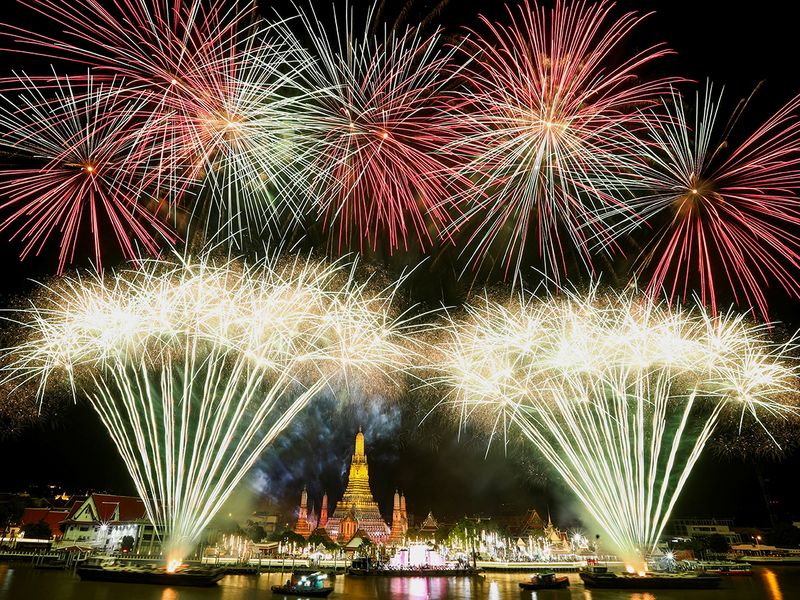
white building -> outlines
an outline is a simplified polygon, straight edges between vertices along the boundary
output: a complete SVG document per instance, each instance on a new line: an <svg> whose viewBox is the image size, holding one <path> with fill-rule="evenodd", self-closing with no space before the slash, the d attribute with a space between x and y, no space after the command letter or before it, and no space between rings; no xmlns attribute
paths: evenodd
<svg viewBox="0 0 800 600"><path fill-rule="evenodd" d="M694 538L715 535L720 535L725 538L730 545L741 543L741 535L732 529L733 523L732 519L688 519L673 519L670 524L673 536L684 538Z"/></svg>
<svg viewBox="0 0 800 600"><path fill-rule="evenodd" d="M73 504L67 517L62 523L63 535L56 547L82 546L91 548L96 551L109 553L121 551L124 537L130 536L134 539L131 554L157 554L161 551L159 541L154 527L147 517L144 504L138 497L101 494L92 494L86 499L77 501Z"/></svg>

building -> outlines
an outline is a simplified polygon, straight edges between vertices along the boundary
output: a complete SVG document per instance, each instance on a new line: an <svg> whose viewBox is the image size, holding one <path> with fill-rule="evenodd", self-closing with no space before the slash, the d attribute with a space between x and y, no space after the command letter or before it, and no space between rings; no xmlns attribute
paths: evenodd
<svg viewBox="0 0 800 600"><path fill-rule="evenodd" d="M497 522L513 536L517 537L542 536L546 528L546 524L535 508L532 508L525 513L517 515L502 516L497 518Z"/></svg>
<svg viewBox="0 0 800 600"><path fill-rule="evenodd" d="M440 525L436 518L433 515L432 511L430 511L419 527L418 534L419 538L434 540Z"/></svg>
<svg viewBox="0 0 800 600"><path fill-rule="evenodd" d="M57 547L79 546L90 548L102 552L116 552L122 549L124 539L128 536L134 539L129 552L135 554L156 554L160 552L160 545L156 529L149 521L144 504L139 497L100 494L93 493L85 499L75 501L61 524L63 535Z"/></svg>
<svg viewBox="0 0 800 600"><path fill-rule="evenodd" d="M301 494L301 502L297 520L293 529L294 532L308 539L314 529L309 521L308 508L307 504L308 500L307 489L304 487Z"/></svg>
<svg viewBox="0 0 800 600"><path fill-rule="evenodd" d="M69 511L65 509L60 509L32 507L24 508L23 513L19 520L17 525L12 532L16 538L22 537L21 530L27 525L43 522L50 528L50 534L49 538L58 541L63 535L61 524L67 518Z"/></svg>
<svg viewBox="0 0 800 600"><path fill-rule="evenodd" d="M392 531L383 518L370 488L368 463L365 451L365 439L360 427L355 439L355 446L350 465L346 487L342 498L335 506L329 515L327 493L323 497L319 519L314 524L312 515L308 511L307 491L303 490L298 518L294 530L307 538L313 533L323 534L341 544L347 544L358 531L375 543L385 544L389 542ZM408 518L405 509L405 497L396 494L397 517L395 526L393 510L393 524L396 534L406 534Z"/></svg>
<svg viewBox="0 0 800 600"><path fill-rule="evenodd" d="M327 493L323 493L322 503L319 516L316 527L312 532L312 535L317 537L326 538L332 540L331 536L327 529L328 517L328 498Z"/></svg>
<svg viewBox="0 0 800 600"><path fill-rule="evenodd" d="M733 530L733 519L717 518L706 519L690 518L683 518L681 519L672 519L670 523L670 533L672 537L679 538L694 538L715 535L720 535L725 538L729 545L740 544L742 541L740 534Z"/></svg>
<svg viewBox="0 0 800 600"><path fill-rule="evenodd" d="M390 536L390 543L394 545L403 543L406 537L408 530L408 517L406 512L405 497L396 490L394 496L392 520Z"/></svg>

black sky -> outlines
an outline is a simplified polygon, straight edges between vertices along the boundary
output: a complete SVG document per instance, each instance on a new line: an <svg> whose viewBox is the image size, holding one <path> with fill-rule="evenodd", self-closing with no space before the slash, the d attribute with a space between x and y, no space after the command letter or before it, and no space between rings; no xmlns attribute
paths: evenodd
<svg viewBox="0 0 800 600"><path fill-rule="evenodd" d="M501 504L523 509L531 504L564 516L572 515L569 492L545 475L541 465L524 458L525 452L512 446L506 457L497 443L485 459L486 439L467 436L459 440L456 427L442 417L418 428L423 399L413 396L398 404L380 403L361 414L343 414L328 406L317 407L295 423L277 449L260 463L253 481L270 484L272 495L292 503L306 482L317 499L325 488L335 497L341 490L341 476L358 422L365 426L374 490L385 511L397 485L406 491L410 511L422 516L430 509L453 519L463 513L496 512ZM620 1L616 10L656 11L636 32L628 47L631 53L656 42L665 42L678 53L653 66L653 75L679 75L702 82L707 78L725 87L729 108L764 81L741 125L762 119L800 91L797 65L800 58L800 40L794 19L785 3L774 0L746 4L695 0ZM31 483L58 482L76 489L93 488L132 492L128 476L110 441L88 407L64 405L42 425L0 442L0 491L14 491ZM780 464L765 463L759 466L737 462L724 462L706 455L697 466L676 513L733 516L746 523L768 522L759 471L769 491L791 512L799 506L793 483L800 461L796 456ZM0 306L7 306L33 288L29 279L47 277L56 267L51 256L19 263L16 256L18 249L4 234L0 242ZM504 18L503 2L492 0L477 2L452 0L439 19L450 32L462 26L479 26L475 15L482 10L497 18ZM3 4L0 20L34 29L46 27L42 20L9 0ZM777 318L799 327L798 304L787 302L777 292L773 300ZM4 53L2 70L31 67L30 58ZM409 14L410 23L422 18L435 2L420 2ZM400 0L388 0L386 13L397 15L405 3ZM265 14L273 7L285 12L288 2L262 2ZM326 11L332 2L324 0L315 4ZM356 11L367 3L353 0ZM438 295L448 297L444 282Z"/></svg>

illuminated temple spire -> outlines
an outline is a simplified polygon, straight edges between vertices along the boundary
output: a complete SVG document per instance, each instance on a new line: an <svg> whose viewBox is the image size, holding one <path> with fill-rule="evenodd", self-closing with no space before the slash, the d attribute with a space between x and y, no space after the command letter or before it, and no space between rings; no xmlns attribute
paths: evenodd
<svg viewBox="0 0 800 600"><path fill-rule="evenodd" d="M379 508L373 497L369 483L369 476L364 435L360 427L355 439L355 446L351 461L346 489L342 498L337 504L327 524L326 528L334 539L339 535L339 523L350 513L358 522L358 528L362 530L375 542L384 542L388 540L390 530L381 516ZM341 543L350 540L336 540Z"/></svg>
<svg viewBox="0 0 800 600"><path fill-rule="evenodd" d="M392 519L390 538L390 543L395 545L404 543L408 528L407 516L405 506L405 496L400 494L396 489L394 496Z"/></svg>
<svg viewBox="0 0 800 600"><path fill-rule="evenodd" d="M311 525L308 520L308 511L307 507L308 497L305 485L301 494L301 502L297 521L294 528L294 532L306 538L310 536L312 529Z"/></svg>
<svg viewBox="0 0 800 600"><path fill-rule="evenodd" d="M322 502L322 506L319 521L318 527L325 528L327 524L328 520L328 499L326 491L323 496Z"/></svg>

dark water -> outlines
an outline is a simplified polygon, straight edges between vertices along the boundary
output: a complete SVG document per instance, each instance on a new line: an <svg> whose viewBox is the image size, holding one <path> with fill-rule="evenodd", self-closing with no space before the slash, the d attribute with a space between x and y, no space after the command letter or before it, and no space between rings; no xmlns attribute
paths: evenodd
<svg viewBox="0 0 800 600"><path fill-rule="evenodd" d="M518 574L488 574L483 578L356 578L340 576L335 579L335 592L330 599L375 599L395 600L404 599L468 599L583 600L721 600L730 598L740 600L800 600L800 567L756 568L753 577L734 577L726 579L719 590L628 592L609 590L590 591L584 588L576 574L570 574L571 584L570 589L559 591L521 592L516 583L526 578ZM16 564L0 563L0 600L246 600L282 598L271 593L270 586L283 580L286 575L266 574L258 576L228 576L215 588L170 588L148 585L81 582L77 576L61 571L37 570Z"/></svg>

